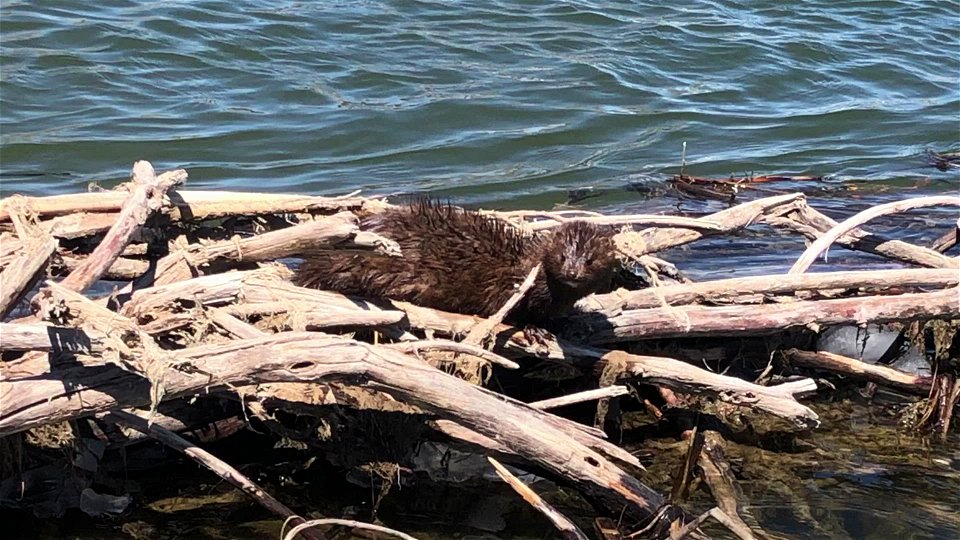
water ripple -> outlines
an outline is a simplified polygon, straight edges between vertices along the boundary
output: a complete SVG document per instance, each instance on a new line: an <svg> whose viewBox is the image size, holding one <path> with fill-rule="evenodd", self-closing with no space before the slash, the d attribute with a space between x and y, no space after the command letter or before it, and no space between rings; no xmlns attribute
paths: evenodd
<svg viewBox="0 0 960 540"><path fill-rule="evenodd" d="M194 166L191 184L220 188L344 192L360 187L379 193L431 189L483 204L511 204L535 191L546 206L564 200L563 190L585 184L614 186L639 172L652 183L675 171L681 142L688 141L688 159L697 174L728 174L748 170L801 172L888 181L929 174L918 157L925 149L957 146L960 78L954 2L807 2L794 6L733 0L707 0L679 5L645 2L398 2L385 1L263 4L212 0L145 4L120 0L87 6L61 0L39 4L11 1L1 4L0 137L5 190L62 193L90 181L117 182L134 159L148 157L161 166ZM902 159L912 159L916 167L904 170Z"/></svg>

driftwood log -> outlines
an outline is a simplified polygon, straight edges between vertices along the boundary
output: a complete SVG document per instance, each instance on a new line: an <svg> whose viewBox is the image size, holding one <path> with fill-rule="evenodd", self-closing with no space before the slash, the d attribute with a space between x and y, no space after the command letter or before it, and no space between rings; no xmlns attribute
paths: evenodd
<svg viewBox="0 0 960 540"><path fill-rule="evenodd" d="M5 318L16 306L18 302L40 278L42 272L56 249L56 241L22 214L18 213L13 218L17 227L20 239L13 247L18 250L9 256L9 262L4 265L4 269L0 275L0 317ZM13 241L8 238L4 243Z"/></svg>
<svg viewBox="0 0 960 540"><path fill-rule="evenodd" d="M571 333L584 336L589 343L603 344L649 338L716 335L721 336L753 335L813 325L863 324L941 318L956 318L958 314L958 289L954 287L932 292L805 301L759 305L707 306L693 305L625 310L616 315L605 317L589 315L578 316L573 322Z"/></svg>

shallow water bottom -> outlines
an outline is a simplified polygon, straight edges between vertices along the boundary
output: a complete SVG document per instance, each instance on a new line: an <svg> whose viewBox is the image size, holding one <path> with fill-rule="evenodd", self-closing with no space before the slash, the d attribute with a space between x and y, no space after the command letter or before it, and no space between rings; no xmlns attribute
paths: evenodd
<svg viewBox="0 0 960 540"><path fill-rule="evenodd" d="M765 438L757 445L725 444L725 454L744 494L746 521L753 519L772 537L877 539L888 538L960 538L960 438L955 433L944 443L911 436L897 426L896 412L889 406L847 400L814 404L824 423L817 430L797 436ZM129 460L154 459L160 466L141 471L127 470L127 487L133 487L134 503L124 516L94 519L73 510L61 519L41 520L20 513L4 512L5 538L160 539L229 539L278 538L282 523L236 490L189 461L146 442L128 453ZM383 524L423 539L457 538L468 539L546 538L557 536L551 525L502 483L478 478L462 484L436 483L422 473L408 475L379 502L376 517ZM315 517L341 517L369 521L378 489L346 481L344 471L326 464L312 467L306 472L292 472L310 457L306 452L272 448L268 438L247 432L207 446L213 452L239 468L294 510ZM640 479L662 493L670 493L676 468L687 451L688 443L667 437L627 444L649 469ZM533 484L534 489L588 532L592 530L593 511L576 493L541 479ZM695 489L683 506L694 515L716 505L706 488ZM714 523L704 529L713 538L732 538L732 534ZM342 530L337 533L333 538L367 538ZM643 418L631 429L643 427Z"/></svg>

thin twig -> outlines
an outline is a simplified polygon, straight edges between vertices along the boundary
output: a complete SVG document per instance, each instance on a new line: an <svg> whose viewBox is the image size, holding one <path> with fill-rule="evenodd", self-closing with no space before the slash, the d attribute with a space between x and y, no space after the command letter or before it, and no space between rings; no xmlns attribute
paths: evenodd
<svg viewBox="0 0 960 540"><path fill-rule="evenodd" d="M280 536L284 540L293 540L297 534L306 529L312 527L326 525L337 525L374 531L395 536L404 540L417 540L416 538L405 533L381 526L352 520L329 518L317 519L307 521L296 526L284 535Z"/></svg>
<svg viewBox="0 0 960 540"><path fill-rule="evenodd" d="M385 346L390 348L399 350L407 353L424 350L432 350L456 352L477 357L487 361L491 363L499 365L508 369L518 369L520 365L497 354L478 346L463 342L458 342L446 340L420 340L391 344Z"/></svg>
<svg viewBox="0 0 960 540"><path fill-rule="evenodd" d="M568 518L559 512L546 502L535 492L527 486L495 459L488 456L488 460L492 465L499 476L527 502L547 518L557 529L566 540L588 540L587 536Z"/></svg>
<svg viewBox="0 0 960 540"><path fill-rule="evenodd" d="M619 385L614 385L553 398L528 403L529 406L543 410L560 407L572 404L600 399L622 396L630 393L627 387Z"/></svg>
<svg viewBox="0 0 960 540"><path fill-rule="evenodd" d="M529 273L517 290L498 311L488 318L480 322L470 330L463 342L469 344L479 345L488 340L493 334L496 328L503 320L506 316L523 298L527 292L533 285L537 276L541 269L541 264L537 264Z"/></svg>

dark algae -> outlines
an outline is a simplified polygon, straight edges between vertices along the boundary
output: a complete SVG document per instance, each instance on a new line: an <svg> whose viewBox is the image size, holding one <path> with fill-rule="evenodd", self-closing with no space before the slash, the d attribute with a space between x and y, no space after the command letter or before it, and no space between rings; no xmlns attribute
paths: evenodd
<svg viewBox="0 0 960 540"><path fill-rule="evenodd" d="M438 309L482 316L493 315L514 293L516 288L537 264L543 264L533 285L521 302L508 316L509 321L521 324L539 323L571 307L579 299L608 286L618 263L610 234L598 226L578 221L568 222L537 236L530 236L502 220L423 198L411 205L393 208L365 219L360 228L381 234L401 245L402 257L330 251L319 252L306 259L297 272L295 282L299 285L359 296L400 300Z"/></svg>

